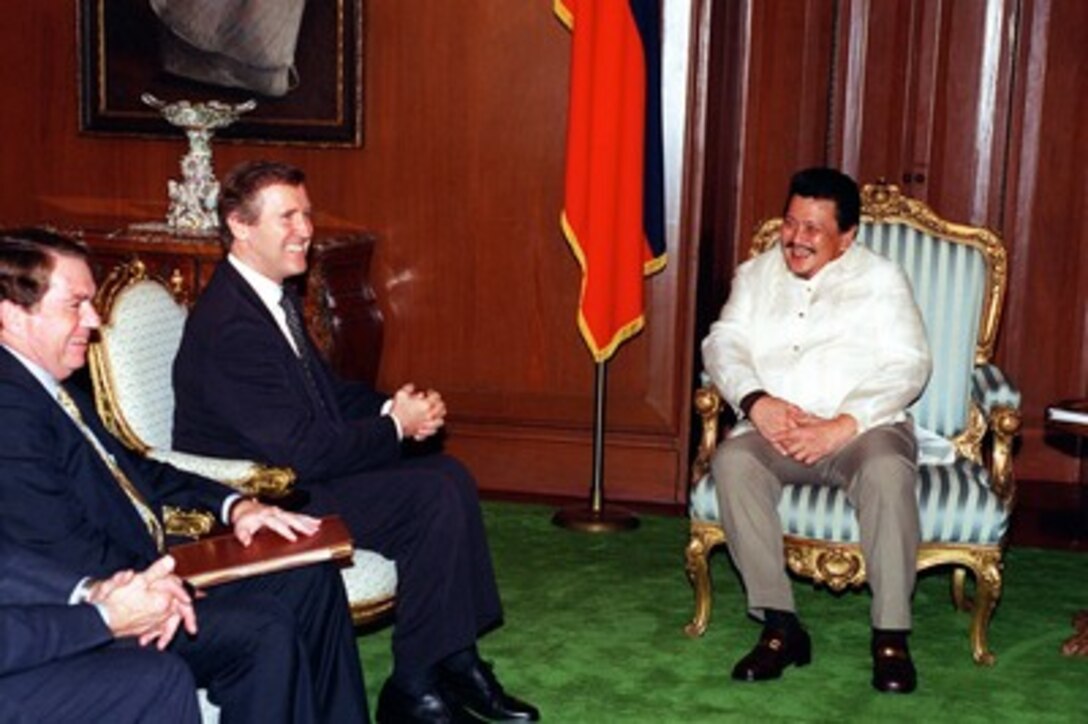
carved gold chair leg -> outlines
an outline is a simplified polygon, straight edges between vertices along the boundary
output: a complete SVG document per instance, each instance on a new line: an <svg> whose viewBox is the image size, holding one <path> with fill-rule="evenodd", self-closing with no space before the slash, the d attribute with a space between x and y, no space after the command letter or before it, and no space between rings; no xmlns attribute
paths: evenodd
<svg viewBox="0 0 1088 724"><path fill-rule="evenodd" d="M955 567L952 573L951 580L951 593L953 604L956 610L967 612L971 610L973 606L972 600L967 596L966 589L967 570L962 567Z"/></svg>
<svg viewBox="0 0 1088 724"><path fill-rule="evenodd" d="M1001 594L1002 584L1000 572L995 564L989 571L978 572L976 595L970 628L970 638L973 658L976 664L990 666L995 663L995 656L988 647L988 635L989 625L994 609Z"/></svg>
<svg viewBox="0 0 1088 724"><path fill-rule="evenodd" d="M975 610L970 619L970 653L975 658L975 663L987 666L993 666L994 656L990 648L987 638L990 628L990 619L1001 595L1001 581L994 585L979 580L977 596L975 602Z"/></svg>
<svg viewBox="0 0 1088 724"><path fill-rule="evenodd" d="M694 599L694 611L692 619L684 628L684 632L690 637L698 637L704 634L708 626L712 603L712 594L709 570L709 555L713 548L725 540L720 528L712 529L708 527L698 526L692 528L691 537L685 551L686 572L693 589Z"/></svg>

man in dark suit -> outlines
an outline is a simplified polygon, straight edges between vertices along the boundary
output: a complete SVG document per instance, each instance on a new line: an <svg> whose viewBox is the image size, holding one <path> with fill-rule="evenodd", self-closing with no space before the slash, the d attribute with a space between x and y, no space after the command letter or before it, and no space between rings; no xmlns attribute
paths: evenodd
<svg viewBox="0 0 1088 724"><path fill-rule="evenodd" d="M143 569L163 553L162 505L215 510L245 545L263 527L291 539L314 532L320 521L243 498L218 483L173 469L127 451L107 433L87 396L61 383L84 364L89 338L100 321L92 305L95 287L83 247L49 232L26 231L0 236L0 536L86 575L100 578L120 569ZM332 566L313 566L214 587L194 602L200 632L175 637L166 650L186 662L195 680L221 708L224 720L357 722L367 717L360 667L342 585Z"/></svg>
<svg viewBox="0 0 1088 724"><path fill-rule="evenodd" d="M112 643L123 638L164 649L182 622L191 633L197 630L191 602L179 579L171 575L174 559L164 556L142 573L123 571L97 582L67 571L48 560L0 540L0 691L0 722L74 721L161 722L199 723L194 681L182 659L148 648Z"/></svg>
<svg viewBox="0 0 1088 724"><path fill-rule="evenodd" d="M305 272L312 234L311 209L301 170L282 164L259 161L244 164L227 175L221 190L219 210L221 236L229 251L190 313L174 368L175 406L174 445L179 449L213 455L247 457L293 468L309 497L308 513L338 512L348 522L358 545L378 551L397 562L398 582L393 674L383 687L377 714L379 721L448 721L463 709L488 720L537 720L537 709L505 693L488 666L476 655L476 637L501 622L501 608L473 477L457 460L441 454L402 456L402 439L430 439L443 424L446 409L439 394L405 385L389 398L359 383L343 382L330 371L302 329L297 302L283 281Z"/></svg>

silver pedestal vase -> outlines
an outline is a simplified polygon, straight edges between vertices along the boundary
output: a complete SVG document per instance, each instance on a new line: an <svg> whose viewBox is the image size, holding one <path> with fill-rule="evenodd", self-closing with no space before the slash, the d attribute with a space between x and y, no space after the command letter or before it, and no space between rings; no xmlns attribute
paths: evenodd
<svg viewBox="0 0 1088 724"><path fill-rule="evenodd" d="M167 103L146 92L140 98L145 104L159 111L169 123L184 130L189 142L189 149L180 162L182 177L180 182L173 179L168 181L169 206L166 225L171 232L183 235L207 236L216 234L218 229L216 209L220 185L214 176L211 145L211 139L215 131L230 125L240 116L256 107L256 102L252 100L240 104L232 105L214 100L196 103L184 100Z"/></svg>

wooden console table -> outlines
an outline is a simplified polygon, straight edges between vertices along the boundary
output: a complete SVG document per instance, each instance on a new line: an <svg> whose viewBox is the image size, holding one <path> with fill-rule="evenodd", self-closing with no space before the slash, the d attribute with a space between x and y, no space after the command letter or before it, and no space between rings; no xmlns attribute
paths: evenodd
<svg viewBox="0 0 1088 724"><path fill-rule="evenodd" d="M313 240L309 273L298 281L305 308L308 329L334 369L345 378L375 383L382 346L382 318L373 289L368 281L375 236L365 232L323 234ZM185 237L163 232L123 227L111 229L104 225L91 228L59 225L58 230L85 242L92 251L92 270L100 283L115 265L139 257L151 274L169 282L176 289L185 290L189 304L195 299L224 255L218 239L211 237Z"/></svg>
<svg viewBox="0 0 1088 724"><path fill-rule="evenodd" d="M1046 413L1047 426L1055 430L1077 436L1083 439L1088 439L1088 399L1062 401L1048 407ZM1070 656L1088 656L1088 608L1076 613L1073 618L1073 625L1076 633L1064 642L1061 649L1063 654ZM1082 480L1079 491L1081 532L1088 528L1088 503L1086 505L1085 486Z"/></svg>

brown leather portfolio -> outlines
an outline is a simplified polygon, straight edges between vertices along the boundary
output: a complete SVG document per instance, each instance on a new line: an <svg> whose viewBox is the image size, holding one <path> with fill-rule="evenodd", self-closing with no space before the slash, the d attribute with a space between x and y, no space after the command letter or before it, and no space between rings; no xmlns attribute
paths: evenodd
<svg viewBox="0 0 1088 724"><path fill-rule="evenodd" d="M339 516L323 517L320 529L312 537L301 536L294 542L286 540L273 531L262 530L257 533L248 547L244 546L229 532L174 546L168 552L176 559L176 574L195 587L209 587L239 579L325 561L343 559L349 563L353 552L352 538Z"/></svg>

